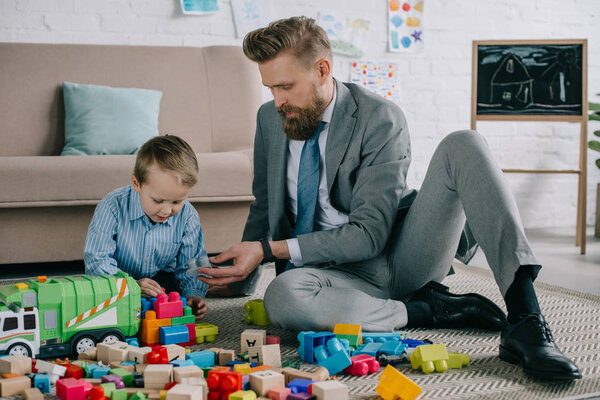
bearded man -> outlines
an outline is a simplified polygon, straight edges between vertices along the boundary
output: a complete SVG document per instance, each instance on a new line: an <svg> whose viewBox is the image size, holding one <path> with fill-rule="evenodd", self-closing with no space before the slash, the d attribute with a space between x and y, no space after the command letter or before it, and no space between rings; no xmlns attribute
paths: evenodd
<svg viewBox="0 0 600 400"><path fill-rule="evenodd" d="M410 141L405 117L398 106L356 85L339 82L333 78L331 48L325 32L310 18L297 17L276 21L247 35L244 40L245 55L257 63L264 85L270 89L275 99L263 105L258 112L254 151L253 201L243 235L243 241L210 260L217 264L233 259L233 267L216 269L201 268L197 271L212 277L198 277L212 287L226 286L241 293L251 293L262 263L275 261L277 276L266 290L263 303L272 322L282 327L299 330L331 330L335 323L361 324L365 331L393 331L404 327L473 328L502 331L500 357L509 362L522 364L526 373L541 378L570 380L582 377L576 365L559 351L540 310L532 283L541 267L525 236L513 196L483 137L475 131L457 131L444 138L435 151L419 193L406 187L406 175L411 160ZM475 251L475 240L481 245L506 303L509 317L490 300L478 294L452 294L440 282L449 274L454 256L466 262Z"/></svg>

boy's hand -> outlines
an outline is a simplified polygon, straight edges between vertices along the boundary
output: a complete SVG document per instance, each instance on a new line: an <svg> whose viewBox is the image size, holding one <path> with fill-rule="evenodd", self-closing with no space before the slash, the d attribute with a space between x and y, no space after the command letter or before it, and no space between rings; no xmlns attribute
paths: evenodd
<svg viewBox="0 0 600 400"><path fill-rule="evenodd" d="M198 320L202 319L205 315L207 311L207 306L203 298L196 296L191 296L187 298L187 305L192 307L192 311L195 316L195 319Z"/></svg>
<svg viewBox="0 0 600 400"><path fill-rule="evenodd" d="M152 297L156 297L158 294L163 293L161 286L155 281L149 278L143 278L136 281L140 287L143 294Z"/></svg>

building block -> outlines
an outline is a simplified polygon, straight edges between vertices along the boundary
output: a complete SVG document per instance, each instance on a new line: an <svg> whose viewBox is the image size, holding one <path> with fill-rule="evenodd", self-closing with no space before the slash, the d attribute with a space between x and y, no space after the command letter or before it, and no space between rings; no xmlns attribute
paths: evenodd
<svg viewBox="0 0 600 400"><path fill-rule="evenodd" d="M189 342L189 331L185 325L179 325L175 326L165 326L159 328L159 342L163 345L174 344L185 343Z"/></svg>
<svg viewBox="0 0 600 400"><path fill-rule="evenodd" d="M206 342L213 342L218 334L218 327L215 325L207 323L197 323L195 325L196 343L199 344Z"/></svg>
<svg viewBox="0 0 600 400"><path fill-rule="evenodd" d="M429 341L425 341L413 339L402 339L401 342L408 345L409 348L415 348L421 345L433 344Z"/></svg>
<svg viewBox="0 0 600 400"><path fill-rule="evenodd" d="M379 349L378 356L382 354L391 355L400 355L408 350L408 345L401 342L393 340L390 340L383 343Z"/></svg>
<svg viewBox="0 0 600 400"><path fill-rule="evenodd" d="M153 345L159 343L159 328L163 326L171 326L171 318L158 319L157 316L156 311L150 310L146 312L145 318L142 321L140 330L139 335L140 341L146 345Z"/></svg>
<svg viewBox="0 0 600 400"><path fill-rule="evenodd" d="M423 389L390 365L387 365L379 379L379 383L375 391L381 396L383 400L413 400L417 398Z"/></svg>
<svg viewBox="0 0 600 400"><path fill-rule="evenodd" d="M243 389L242 374L235 372L220 370L215 369L215 370L210 371L206 381L209 389L208 400L220 400L227 397L232 393Z"/></svg>
<svg viewBox="0 0 600 400"><path fill-rule="evenodd" d="M125 389L117 389L111 393L111 397L110 400L127 400L127 390Z"/></svg>
<svg viewBox="0 0 600 400"><path fill-rule="evenodd" d="M374 373L378 371L380 367L379 363L374 357L364 354L352 356L350 358L352 365L344 369L344 373L354 376L361 376L365 375L369 373Z"/></svg>
<svg viewBox="0 0 600 400"><path fill-rule="evenodd" d="M249 379L250 386L252 390L256 392L259 396L263 396L268 395L269 390L280 387L285 387L285 376L278 372L271 370L266 370L264 371L254 372L250 374Z"/></svg>
<svg viewBox="0 0 600 400"><path fill-rule="evenodd" d="M44 399L42 392L37 388L32 387L25 389L23 393L25 398L25 400L43 400L43 397Z"/></svg>
<svg viewBox="0 0 600 400"><path fill-rule="evenodd" d="M189 306L184 306L183 309L183 315L180 317L173 317L171 318L171 322L172 326L181 325L194 324L195 326L195 316L193 315L192 308Z"/></svg>
<svg viewBox="0 0 600 400"><path fill-rule="evenodd" d="M63 400L77 400L84 399L87 394L91 391L92 384L88 382L83 379L67 378L62 378L57 381L56 386L56 396Z"/></svg>
<svg viewBox="0 0 600 400"><path fill-rule="evenodd" d="M166 400L203 400L203 387L201 386L187 385L181 384L177 384L167 391L166 396Z"/></svg>
<svg viewBox="0 0 600 400"><path fill-rule="evenodd" d="M302 393L295 393L290 394L287 398L287 400L316 400L316 396L306 393L300 392Z"/></svg>
<svg viewBox="0 0 600 400"><path fill-rule="evenodd" d="M188 331L188 333L189 341L184 343L180 343L181 346L186 346L184 347L192 346L196 345L196 334L195 323L189 323L191 324L187 324L181 325L186 327Z"/></svg>
<svg viewBox="0 0 600 400"><path fill-rule="evenodd" d="M102 363L109 364L115 361L119 362L128 361L128 352L134 347L124 342L117 342L107 348L107 355L106 360L102 360Z"/></svg>
<svg viewBox="0 0 600 400"><path fill-rule="evenodd" d="M11 396L22 393L26 389L31 387L31 381L28 377L24 376L17 376L19 377L7 378L0 378L0 396L5 397Z"/></svg>
<svg viewBox="0 0 600 400"><path fill-rule="evenodd" d="M285 376L286 381L286 385L291 381L296 378L303 379L308 379L314 381L322 381L327 380L330 376L329 371L324 367L318 367L315 371L311 372L302 371L297 369L287 367L280 370L280 372Z"/></svg>
<svg viewBox="0 0 600 400"><path fill-rule="evenodd" d="M117 389L125 388L125 384L122 377L118 375L114 374L108 374L110 375L105 375L101 378L101 382L104 383L110 383L114 384L116 390ZM110 397L109 393L106 395Z"/></svg>
<svg viewBox="0 0 600 400"><path fill-rule="evenodd" d="M95 379L100 379L103 375L107 375L110 372L111 368L107 367L98 367L91 370L92 375L90 376Z"/></svg>
<svg viewBox="0 0 600 400"><path fill-rule="evenodd" d="M143 373L144 385L145 389L163 389L164 385L172 381L172 376L173 366L170 364L149 364L145 369Z"/></svg>
<svg viewBox="0 0 600 400"><path fill-rule="evenodd" d="M315 382L309 386L309 394L315 395L317 400L344 400L348 399L348 387L342 383L338 381L334 380L319 382Z"/></svg>
<svg viewBox="0 0 600 400"><path fill-rule="evenodd" d="M365 354L375 357L377 357L381 348L384 344L380 342L371 342L358 347L352 354L354 355Z"/></svg>
<svg viewBox="0 0 600 400"><path fill-rule="evenodd" d="M60 377L64 376L66 371L66 367L53 363L42 360L36 360L36 368L39 373L45 373L51 375L56 375Z"/></svg>
<svg viewBox="0 0 600 400"><path fill-rule="evenodd" d="M266 338L266 343L267 345L274 344L280 344L281 342L280 336L274 335L267 335Z"/></svg>
<svg viewBox="0 0 600 400"><path fill-rule="evenodd" d="M264 345L257 347L250 347L248 350L249 361L257 363L259 365L268 365L277 368L281 367L281 353L279 344L273 344L271 345Z"/></svg>
<svg viewBox="0 0 600 400"><path fill-rule="evenodd" d="M176 360L185 360L186 358L186 349L183 347L179 345L175 344L170 344L162 346L167 349L167 351L169 362Z"/></svg>
<svg viewBox="0 0 600 400"><path fill-rule="evenodd" d="M176 367L173 368L173 380L176 382L181 382L183 378L192 377L196 377L204 379L204 373L202 369L195 365L190 366Z"/></svg>
<svg viewBox="0 0 600 400"><path fill-rule="evenodd" d="M65 366L66 369L64 377L68 378L70 377L78 379L84 378L86 374L85 370L81 367L76 365L70 364Z"/></svg>
<svg viewBox="0 0 600 400"><path fill-rule="evenodd" d="M119 376L122 380L125 386L129 387L133 385L133 373L122 368L114 368L109 371L109 374L115 375Z"/></svg>
<svg viewBox="0 0 600 400"><path fill-rule="evenodd" d="M50 390L50 376L47 374L35 374L33 380L33 387L35 387L39 389L42 393L48 393Z"/></svg>
<svg viewBox="0 0 600 400"><path fill-rule="evenodd" d="M255 392L251 390L248 390L244 391L240 390L230 394L229 396L229 400L256 400L257 396Z"/></svg>
<svg viewBox="0 0 600 400"><path fill-rule="evenodd" d="M194 362L192 360L188 359L184 360L174 360L170 362L174 367L175 368L180 367L191 366L195 366Z"/></svg>
<svg viewBox="0 0 600 400"><path fill-rule="evenodd" d="M402 337L400 333L396 332L363 332L362 336L363 344L372 343L374 342L383 343L390 340L401 341Z"/></svg>
<svg viewBox="0 0 600 400"><path fill-rule="evenodd" d="M264 303L262 299L254 299L244 304L244 309L246 313L244 320L246 324L252 324L262 326L272 325L269 319L265 310Z"/></svg>
<svg viewBox="0 0 600 400"><path fill-rule="evenodd" d="M21 355L10 355L8 356L0 357L0 375L7 373L16 373L20 375L24 375L32 372L32 358Z"/></svg>
<svg viewBox="0 0 600 400"><path fill-rule="evenodd" d="M339 339L347 339L351 347L355 348L362 344L362 326L357 324L335 324L333 332Z"/></svg>
<svg viewBox="0 0 600 400"><path fill-rule="evenodd" d="M241 374L246 375L250 374L251 370L250 364L246 363L241 363L243 364L237 364L233 365L232 369L233 371L243 373Z"/></svg>
<svg viewBox="0 0 600 400"><path fill-rule="evenodd" d="M470 360L468 354L461 353L455 352L448 352L449 359L448 360L448 368L458 369L469 364Z"/></svg>
<svg viewBox="0 0 600 400"><path fill-rule="evenodd" d="M291 389L287 388L275 388L269 390L268 395L269 399L274 400L286 400L291 393Z"/></svg>
<svg viewBox="0 0 600 400"><path fill-rule="evenodd" d="M430 345L424 345L418 346L414 352L410 356L411 365L413 369L420 369L425 373L430 373L434 371L441 372L448 370L448 364L447 362L449 358L446 348L444 344L432 344Z"/></svg>
<svg viewBox="0 0 600 400"><path fill-rule="evenodd" d="M131 348L128 353L128 361L130 361L142 364L143 363L147 363L147 356L152 350L152 348L148 346L144 346L146 347L139 347Z"/></svg>
<svg viewBox="0 0 600 400"><path fill-rule="evenodd" d="M168 296L164 293L157 295L156 300L154 304L154 310L156 313L158 319L170 318L183 316L183 304L180 298L180 294L176 292L170 292Z"/></svg>
<svg viewBox="0 0 600 400"><path fill-rule="evenodd" d="M168 364L170 360L169 357L167 348L159 345L155 345L157 346L153 346L151 352L146 355L146 359L149 364Z"/></svg>
<svg viewBox="0 0 600 400"><path fill-rule="evenodd" d="M105 396L110 398L112 396L112 392L118 389L115 382L103 382L105 383L101 383L99 386L103 388L103 391ZM122 385L122 380L121 383Z"/></svg>
<svg viewBox="0 0 600 400"><path fill-rule="evenodd" d="M298 352L301 359L308 363L315 364L316 360L314 356L314 349L321 345L325 345L329 339L337 337L331 332L323 332L303 331L298 333L297 337L300 344L298 348Z"/></svg>
<svg viewBox="0 0 600 400"><path fill-rule="evenodd" d="M350 358L335 336L327 341L327 344L318 346L313 352L319 366L325 367L329 371L330 375L334 375L341 371L352 364Z"/></svg>
<svg viewBox="0 0 600 400"><path fill-rule="evenodd" d="M313 382L312 380L306 379L302 379L296 378L289 382L286 386L291 389L292 394L293 393L308 393L308 389L309 387Z"/></svg>
<svg viewBox="0 0 600 400"><path fill-rule="evenodd" d="M218 363L220 366L225 365L229 362L235 360L235 351L233 350L224 350L219 352L218 357Z"/></svg>
<svg viewBox="0 0 600 400"><path fill-rule="evenodd" d="M242 353L247 353L249 348L254 347L258 347L266 344L266 330L261 330L247 329L242 332L241 337L241 344L240 348Z"/></svg>
<svg viewBox="0 0 600 400"><path fill-rule="evenodd" d="M216 354L212 351L207 350L203 350L190 353L185 355L186 359L191 360L196 366L201 368L204 367L215 366L215 360Z"/></svg>
<svg viewBox="0 0 600 400"><path fill-rule="evenodd" d="M129 397L129 400L146 400L149 398L141 391L139 390L137 391Z"/></svg>
<svg viewBox="0 0 600 400"><path fill-rule="evenodd" d="M137 338L135 337L125 338L126 343L133 347L139 347L139 342Z"/></svg>
<svg viewBox="0 0 600 400"><path fill-rule="evenodd" d="M118 341L119 342L115 342L105 343L104 342L96 344L96 361L100 361L106 365L108 365L110 361L109 360L108 353L109 349L113 347L128 346L126 342L122 342Z"/></svg>

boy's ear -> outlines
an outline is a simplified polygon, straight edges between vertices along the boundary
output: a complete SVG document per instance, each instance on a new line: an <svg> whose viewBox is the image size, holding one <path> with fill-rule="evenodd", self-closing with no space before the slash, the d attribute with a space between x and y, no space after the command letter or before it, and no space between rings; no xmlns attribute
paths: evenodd
<svg viewBox="0 0 600 400"><path fill-rule="evenodd" d="M132 183L133 187L136 192L140 192L140 186L139 182L133 173L131 177L132 179Z"/></svg>

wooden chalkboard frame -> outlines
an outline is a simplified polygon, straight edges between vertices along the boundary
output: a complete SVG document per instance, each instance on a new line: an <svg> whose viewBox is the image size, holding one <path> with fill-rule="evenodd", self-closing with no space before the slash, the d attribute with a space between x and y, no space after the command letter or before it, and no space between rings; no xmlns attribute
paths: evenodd
<svg viewBox="0 0 600 400"><path fill-rule="evenodd" d="M471 129L476 130L477 121L553 121L575 122L580 124L579 169L565 170L540 170L502 169L506 173L533 173L556 174L578 174L578 196L575 246L581 246L581 254L585 254L586 248L586 225L587 169L587 127L588 117L587 113L588 107L587 84L587 39L566 39L564 40L501 40L473 41L472 58L472 83L471 114ZM488 46L492 45L499 46L530 45L575 45L582 45L581 63L582 73L582 81L581 100L582 110L581 115L514 114L502 114L498 115L488 114L477 114L477 87L479 46Z"/></svg>

